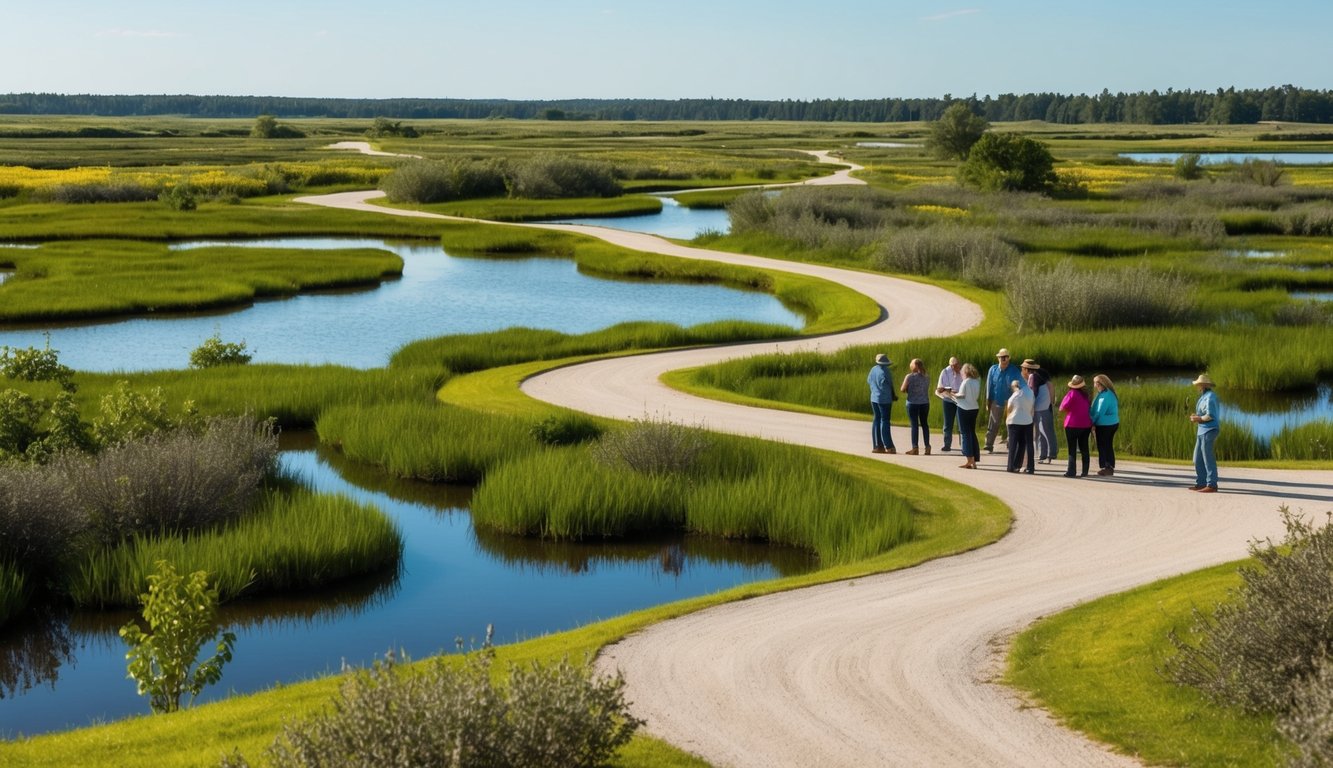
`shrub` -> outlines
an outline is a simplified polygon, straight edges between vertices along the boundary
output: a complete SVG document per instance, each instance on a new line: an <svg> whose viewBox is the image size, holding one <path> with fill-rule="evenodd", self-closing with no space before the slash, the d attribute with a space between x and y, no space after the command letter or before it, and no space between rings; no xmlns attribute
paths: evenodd
<svg viewBox="0 0 1333 768"><path fill-rule="evenodd" d="M426 161L414 161L401 166L381 180L380 187L391 201L424 204L502 195L507 191L506 182L501 166L491 161L482 162L458 159L444 162Z"/></svg>
<svg viewBox="0 0 1333 768"><path fill-rule="evenodd" d="M1173 165L1173 173L1175 177L1187 181L1201 179L1204 175L1205 171L1201 163L1201 157L1199 153L1182 153L1175 161Z"/></svg>
<svg viewBox="0 0 1333 768"><path fill-rule="evenodd" d="M1194 288L1181 276L1153 271L1147 267L1085 271L1078 269L1067 259L1050 268L1029 264L1020 264L1004 288L1009 315L1019 331L1067 330L1135 326L1169 325L1182 322L1192 314L1196 305Z"/></svg>
<svg viewBox="0 0 1333 768"><path fill-rule="evenodd" d="M999 288L1022 256L1017 248L1004 241L991 231L974 229L953 224L944 224L921 229L914 228L897 231L881 244L871 260L878 269L924 275L940 275L955 278L989 289Z"/></svg>
<svg viewBox="0 0 1333 768"><path fill-rule="evenodd" d="M1278 162L1249 158L1233 168L1232 176L1239 182L1253 184L1265 187L1274 187L1278 185L1285 173L1284 168Z"/></svg>
<svg viewBox="0 0 1333 768"><path fill-rule="evenodd" d="M58 351L50 348L49 341L43 350L34 347L22 348L12 348L8 346L0 346L0 374L8 378L26 381L51 381L59 383L62 388L68 391L76 391L76 386L73 380L73 370L59 362Z"/></svg>
<svg viewBox="0 0 1333 768"><path fill-rule="evenodd" d="M219 334L215 333L207 339L198 347L192 351L189 357L190 368L201 369L211 368L224 365L241 365L249 363L253 356L247 353L245 342L223 342Z"/></svg>
<svg viewBox="0 0 1333 768"><path fill-rule="evenodd" d="M947 108L938 120L931 122L928 126L929 132L924 146L938 158L964 160L968 157L971 149L989 128L989 124L986 119L974 113L967 103L956 102Z"/></svg>
<svg viewBox="0 0 1333 768"><path fill-rule="evenodd" d="M148 695L153 713L165 713L179 710L182 696L188 693L191 701L208 685L220 680L222 666L231 660L236 636L230 632L222 633L213 656L201 662L197 661L201 646L217 637L217 591L207 585L207 574L201 570L182 578L167 562L159 562L157 573L149 577L149 590L141 597L146 633L135 620L123 626L118 632L129 647L127 654L129 676L136 680L139 695Z"/></svg>
<svg viewBox="0 0 1333 768"><path fill-rule="evenodd" d="M604 435L593 447L593 456L608 466L624 466L642 474L683 474L692 469L700 456L711 444L707 434L702 428L687 426L670 421L665 417L646 417L633 421L630 426Z"/></svg>
<svg viewBox="0 0 1333 768"><path fill-rule="evenodd" d="M114 445L148 436L175 427L177 422L168 412L165 397L160 387L155 387L145 392L134 391L127 380L118 381L113 389L100 399L100 415L93 420L93 434L99 444Z"/></svg>
<svg viewBox="0 0 1333 768"><path fill-rule="evenodd" d="M52 202L74 204L93 203L143 202L155 200L158 196L158 190L132 181L113 180L100 183L60 184L43 189L42 195Z"/></svg>
<svg viewBox="0 0 1333 768"><path fill-rule="evenodd" d="M353 672L345 681L330 713L286 725L269 750L270 763L277 768L313 768L319 766L452 766L456 768L545 768L549 766L588 768L604 765L643 723L629 715L621 676L595 679L587 666L566 662L512 668L507 681L496 682L491 670L492 656L487 648L456 664L442 658L427 663L421 670L400 670L392 654L366 671ZM224 767L237 768L250 764L238 753L221 761Z"/></svg>
<svg viewBox="0 0 1333 768"><path fill-rule="evenodd" d="M591 197L614 197L622 194L622 189L616 178L612 167L603 163L554 155L546 155L522 161L511 166L507 180L509 195L518 198L541 199Z"/></svg>
<svg viewBox="0 0 1333 768"><path fill-rule="evenodd" d="M19 564L31 572L43 572L53 568L68 549L70 542L77 540L87 527L86 517L72 501L76 489L70 486L63 476L40 466L17 464L0 464L0 560Z"/></svg>
<svg viewBox="0 0 1333 768"><path fill-rule="evenodd" d="M1015 134L986 133L972 147L965 162L959 167L959 177L963 182L988 191L1015 191L1044 192L1050 190L1057 180L1053 169L1054 160L1046 146L1035 140Z"/></svg>
<svg viewBox="0 0 1333 768"><path fill-rule="evenodd" d="M111 545L135 533L184 532L204 528L235 518L249 509L262 481L276 466L277 439L270 422L244 417L213 417L200 432L182 429L154 433L114 445L95 457L62 456L49 466L70 486L74 505L87 514L99 540Z"/></svg>
<svg viewBox="0 0 1333 768"><path fill-rule="evenodd" d="M1256 563L1240 567L1241 585L1211 616L1196 610L1192 627L1169 637L1177 652L1165 662L1163 672L1178 683L1196 688L1211 700L1261 713L1301 712L1295 707L1302 683L1316 674L1318 662L1333 653L1333 629L1327 618L1333 614L1333 524L1317 528L1283 506L1280 510L1287 534L1280 546L1268 541L1251 543L1250 552Z"/></svg>
<svg viewBox="0 0 1333 768"><path fill-rule="evenodd" d="M1296 683L1292 692L1292 707L1276 720L1278 732L1296 747L1287 764L1295 768L1325 768L1333 764L1333 662L1324 656L1316 659L1313 673Z"/></svg>
<svg viewBox="0 0 1333 768"><path fill-rule="evenodd" d="M164 204L170 209L180 211L192 211L197 209L198 202L193 190L188 184L177 184L163 190L158 196L158 201Z"/></svg>
<svg viewBox="0 0 1333 768"><path fill-rule="evenodd" d="M603 430L594 420L583 414L571 412L563 412L542 419L531 427L530 434L540 443L551 446L573 445L595 439L601 436Z"/></svg>

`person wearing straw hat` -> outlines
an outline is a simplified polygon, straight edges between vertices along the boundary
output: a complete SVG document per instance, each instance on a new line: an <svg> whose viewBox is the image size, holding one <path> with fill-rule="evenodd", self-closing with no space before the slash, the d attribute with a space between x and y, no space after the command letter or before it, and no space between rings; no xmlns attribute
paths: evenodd
<svg viewBox="0 0 1333 768"><path fill-rule="evenodd" d="M1034 440L1038 463L1049 464L1058 454L1058 445L1054 428L1053 399L1051 395L1049 374L1033 359L1025 359L1020 367L1034 398Z"/></svg>
<svg viewBox="0 0 1333 768"><path fill-rule="evenodd" d="M988 369L984 391L987 404L988 420L984 447L988 454L993 452L995 438L1001 424L1005 423L1006 405L1011 395L1013 382L1023 380L1018 367L1010 366L1010 354L1007 348L1001 348L996 355L997 362ZM1002 437L1002 442L1006 441L1006 437Z"/></svg>
<svg viewBox="0 0 1333 768"><path fill-rule="evenodd" d="M1085 389L1086 384L1082 375L1074 375L1067 384L1067 391L1060 404L1060 410L1065 413L1064 425L1068 455L1068 463L1064 477L1087 476L1090 467L1089 444L1089 435L1093 426L1090 415L1090 405ZM1076 460L1081 450L1081 475L1076 475Z"/></svg>
<svg viewBox="0 0 1333 768"><path fill-rule="evenodd" d="M875 364L870 371L867 379L873 416L872 423L872 453L896 453L890 431L890 412L892 402L896 399L889 374L891 362L887 354L881 353L875 357Z"/></svg>
<svg viewBox="0 0 1333 768"><path fill-rule="evenodd" d="M1215 450L1215 443L1220 430L1220 402L1214 390L1214 383L1206 373L1200 375L1192 382L1199 394L1190 421L1197 425L1194 458L1196 473L1196 482L1189 490L1202 493L1213 493L1218 491L1218 475Z"/></svg>

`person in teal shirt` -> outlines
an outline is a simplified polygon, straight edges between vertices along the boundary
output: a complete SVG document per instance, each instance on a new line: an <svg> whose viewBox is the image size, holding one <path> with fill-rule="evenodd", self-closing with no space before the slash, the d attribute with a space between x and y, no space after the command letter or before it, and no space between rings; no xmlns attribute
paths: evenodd
<svg viewBox="0 0 1333 768"><path fill-rule="evenodd" d="M1196 482L1189 490L1205 493L1218 492L1218 476L1215 451L1215 443L1220 430L1220 402L1214 390L1214 383L1207 374L1202 374L1192 382L1200 394L1189 420L1197 425L1194 459L1196 474Z"/></svg>
<svg viewBox="0 0 1333 768"><path fill-rule="evenodd" d="M1091 405L1090 414L1098 452L1099 476L1110 476L1114 474L1115 458L1113 439L1119 425L1118 398L1111 380L1104 374L1097 374L1093 380L1096 393Z"/></svg>

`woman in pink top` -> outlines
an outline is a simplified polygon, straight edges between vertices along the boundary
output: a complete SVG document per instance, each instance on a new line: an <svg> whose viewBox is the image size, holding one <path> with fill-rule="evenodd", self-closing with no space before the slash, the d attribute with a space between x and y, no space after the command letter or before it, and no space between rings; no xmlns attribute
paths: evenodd
<svg viewBox="0 0 1333 768"><path fill-rule="evenodd" d="M1082 376L1074 375L1067 384L1068 390L1058 409L1065 413L1064 426L1069 457L1067 470L1063 476L1075 477L1075 460L1081 450L1082 459L1080 476L1087 476L1090 462L1089 449L1089 437L1092 427L1090 412L1090 402L1084 391L1085 383Z"/></svg>

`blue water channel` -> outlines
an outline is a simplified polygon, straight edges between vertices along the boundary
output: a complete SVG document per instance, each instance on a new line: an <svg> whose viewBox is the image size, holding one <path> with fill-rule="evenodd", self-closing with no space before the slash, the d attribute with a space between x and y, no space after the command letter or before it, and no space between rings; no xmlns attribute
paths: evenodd
<svg viewBox="0 0 1333 768"><path fill-rule="evenodd" d="M1193 153L1171 152L1119 152L1119 157L1142 163L1156 164L1173 163L1184 154L1199 154L1201 164L1208 165L1231 164L1239 164L1249 160L1268 161L1291 165L1320 165L1333 164L1333 153L1323 152L1207 152Z"/></svg>
<svg viewBox="0 0 1333 768"><path fill-rule="evenodd" d="M225 667L222 682L204 691L200 703L336 672L346 664L365 667L391 649L405 651L414 658L476 646L493 624L497 643L514 642L745 583L808 571L816 565L809 553L764 545L684 536L615 544L554 544L474 530L467 507L470 489L391 480L309 442L280 454L283 469L323 492L340 493L381 509L396 522L406 543L401 572L323 592L289 598L240 601L224 606L222 621L238 635L234 661ZM148 712L147 703L125 676L125 647L115 631L131 617L129 612L48 615L0 633L0 739L61 730Z"/></svg>
<svg viewBox="0 0 1333 768"><path fill-rule="evenodd" d="M712 285L603 279L580 274L572 259L538 257L506 258L455 257L435 242L388 242L377 239L290 238L270 240L183 243L174 247L193 248L218 245L306 249L377 248L394 252L404 258L403 276L364 290L306 293L288 298L260 301L235 311L128 318L102 323L0 330L0 346L43 347L48 335L62 362L78 370L99 371L185 368L190 351L216 332L226 341L244 341L256 362L331 363L363 368L383 366L397 347L420 338L520 326L581 333L632 320L659 320L685 325L731 319L800 327L804 320L768 294Z"/></svg>
<svg viewBox="0 0 1333 768"><path fill-rule="evenodd" d="M661 213L620 217L592 217L557 219L552 221L596 226L652 234L668 238L690 240L706 232L729 233L730 221L726 210L721 208L690 208L682 205L671 197L661 197L663 205Z"/></svg>

